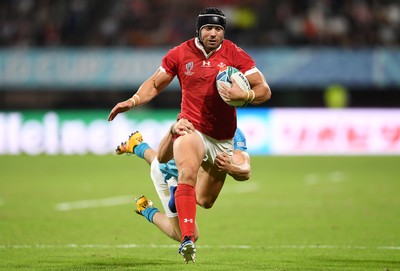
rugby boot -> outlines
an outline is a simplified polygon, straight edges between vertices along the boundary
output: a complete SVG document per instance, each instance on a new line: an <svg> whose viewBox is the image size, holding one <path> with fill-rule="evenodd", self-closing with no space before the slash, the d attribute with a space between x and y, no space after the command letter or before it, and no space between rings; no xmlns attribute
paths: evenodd
<svg viewBox="0 0 400 271"><path fill-rule="evenodd" d="M134 148L142 142L143 142L143 138L140 132L138 130L130 135L128 140L124 142L123 142L118 146L117 147L115 151L117 155L120 155L125 153L128 154L133 154L134 152Z"/></svg>
<svg viewBox="0 0 400 271"><path fill-rule="evenodd" d="M187 236L186 236L183 241L178 251L183 257L184 261L186 264L190 261L192 261L194 264L195 262L196 250L195 244L191 238Z"/></svg>

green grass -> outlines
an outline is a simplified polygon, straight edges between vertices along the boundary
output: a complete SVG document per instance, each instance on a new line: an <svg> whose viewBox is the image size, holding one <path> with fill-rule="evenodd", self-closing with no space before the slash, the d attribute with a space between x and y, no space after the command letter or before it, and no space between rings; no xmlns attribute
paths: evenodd
<svg viewBox="0 0 400 271"><path fill-rule="evenodd" d="M341 270L400 270L400 157L252 157L252 179L247 182L236 182L229 178L216 204L209 210L198 208L198 221L201 236L198 242L197 263L185 265L177 251L179 244L169 239L142 217L135 214L131 203L117 205L58 211L56 207L58 203L119 197L144 194L160 205L149 176L149 169L145 162L135 157L89 156L0 156L0 270L7 270Z"/></svg>

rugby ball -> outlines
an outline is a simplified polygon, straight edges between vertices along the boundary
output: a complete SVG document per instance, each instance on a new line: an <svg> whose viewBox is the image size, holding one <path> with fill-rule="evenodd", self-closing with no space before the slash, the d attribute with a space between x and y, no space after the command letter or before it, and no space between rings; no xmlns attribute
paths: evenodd
<svg viewBox="0 0 400 271"><path fill-rule="evenodd" d="M219 70L219 71L216 78L216 86L219 93L221 97L228 105L236 107L242 107L246 105L248 101L233 101L227 100L220 94L221 84L224 84L231 88L232 84L232 79L236 82L243 91L248 91L251 89L248 81L244 74L237 69L231 66L226 66Z"/></svg>

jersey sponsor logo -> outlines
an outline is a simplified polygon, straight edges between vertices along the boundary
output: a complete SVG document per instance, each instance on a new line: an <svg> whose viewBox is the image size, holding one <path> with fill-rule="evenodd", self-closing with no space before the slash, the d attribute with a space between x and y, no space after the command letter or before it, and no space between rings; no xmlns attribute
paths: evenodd
<svg viewBox="0 0 400 271"><path fill-rule="evenodd" d="M186 62L185 68L186 66L186 70L185 74L189 76L194 74L194 72L192 72L192 70L194 66L193 62L188 62L187 64Z"/></svg>
<svg viewBox="0 0 400 271"><path fill-rule="evenodd" d="M211 62L209 61L203 61L202 63L202 67L211 67Z"/></svg>

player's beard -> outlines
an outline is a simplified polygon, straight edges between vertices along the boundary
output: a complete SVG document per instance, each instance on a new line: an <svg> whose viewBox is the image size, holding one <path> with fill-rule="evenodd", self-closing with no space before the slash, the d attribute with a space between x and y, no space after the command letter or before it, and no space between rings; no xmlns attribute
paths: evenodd
<svg viewBox="0 0 400 271"><path fill-rule="evenodd" d="M205 39L205 41L203 41L203 45L206 51L209 52L210 52L218 48L222 42L223 40L223 38L215 38L211 39Z"/></svg>

